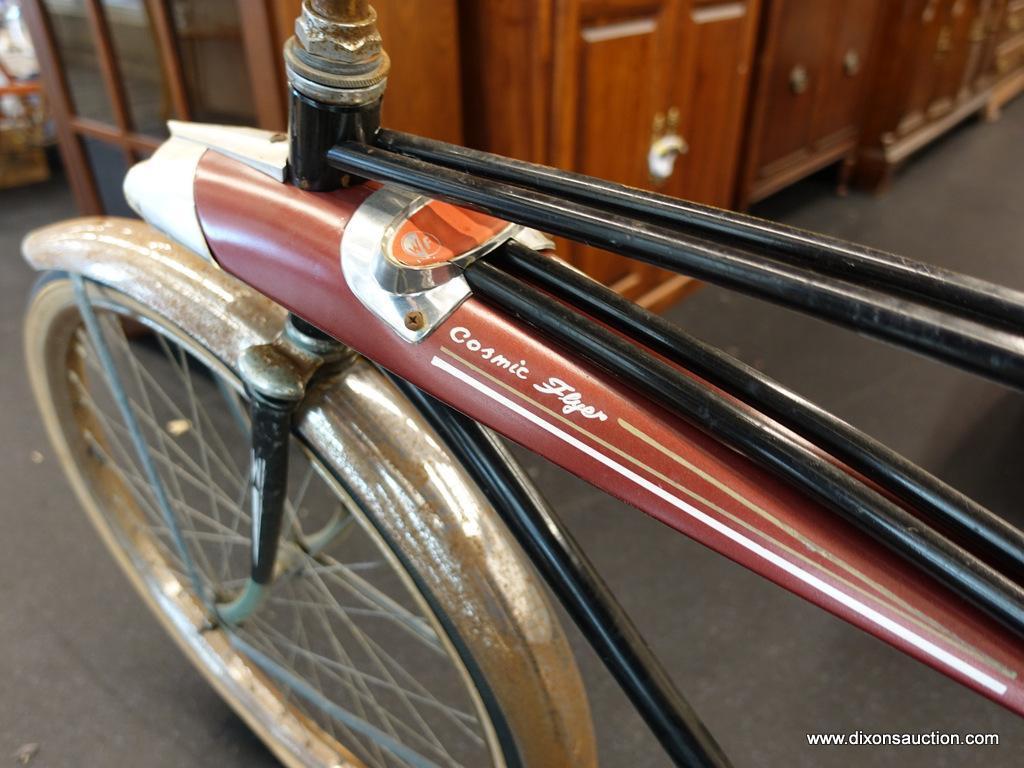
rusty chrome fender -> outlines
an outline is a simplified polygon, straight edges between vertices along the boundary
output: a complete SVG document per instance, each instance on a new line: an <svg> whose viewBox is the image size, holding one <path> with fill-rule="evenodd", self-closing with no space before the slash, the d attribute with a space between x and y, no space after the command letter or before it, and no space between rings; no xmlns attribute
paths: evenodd
<svg viewBox="0 0 1024 768"><path fill-rule="evenodd" d="M504 715L503 736L514 740L522 765L596 765L596 749L586 694L568 642L542 586L513 539L482 494L415 409L379 370L362 357L356 356L311 390L297 420L297 432L334 472L361 505L375 511L375 524L403 555L416 563L425 590L451 621L450 639L472 658L473 674ZM272 341L282 330L287 312L279 305L140 220L112 217L85 217L48 226L31 233L22 244L24 259L36 270L76 273L151 307L212 352L237 375L239 355L248 347ZM448 467L446 472L424 471L430 465ZM458 509L445 500L460 499Z"/></svg>

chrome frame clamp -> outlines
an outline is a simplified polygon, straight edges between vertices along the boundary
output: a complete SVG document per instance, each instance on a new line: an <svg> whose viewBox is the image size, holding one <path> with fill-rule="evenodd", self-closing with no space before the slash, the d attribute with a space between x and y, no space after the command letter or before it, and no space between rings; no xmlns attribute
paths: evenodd
<svg viewBox="0 0 1024 768"><path fill-rule="evenodd" d="M554 249L554 242L538 231L514 224L507 224L488 239L444 261L422 266L412 266L398 262L392 256L401 225L434 200L402 187L389 185L377 190L360 205L347 223L340 250L342 272L350 289L360 302L407 342L416 343L425 338L473 293L462 273L469 264L512 239L534 250Z"/></svg>

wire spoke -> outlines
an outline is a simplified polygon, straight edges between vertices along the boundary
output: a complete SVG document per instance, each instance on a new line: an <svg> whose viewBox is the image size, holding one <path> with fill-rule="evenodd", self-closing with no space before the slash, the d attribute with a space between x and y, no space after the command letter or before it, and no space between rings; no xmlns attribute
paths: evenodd
<svg viewBox="0 0 1024 768"><path fill-rule="evenodd" d="M402 673L417 687L421 688L412 676L374 641L365 634L362 630L344 611L339 608L330 591L318 573L312 572L313 582L306 582L307 588L312 589L318 586L321 593L329 597L335 610L331 611L340 618L354 638L381 673L395 686L393 690L399 695L406 709L420 724L431 740L441 745L434 732L427 724L411 701L405 688L399 685L392 674L389 664ZM324 608L319 606L318 613L324 613ZM447 758L451 761L451 756L446 753Z"/></svg>
<svg viewBox="0 0 1024 768"><path fill-rule="evenodd" d="M305 648L300 647L274 627L257 618L257 623L268 636L273 636L275 643L286 647L290 646L298 656L303 657L319 668L326 675L352 693L358 703L359 699L372 706L384 722L385 728L389 725L402 730L411 738L419 742L421 746L443 757L448 757L439 744L430 742L422 735L413 730L409 725L383 707L366 686L358 686L353 682L352 678L394 691L394 686L387 681L364 672L352 663L346 663L331 659ZM445 707L425 699L424 702L441 707ZM326 689L320 688L321 693L326 694ZM398 739L397 733L391 733Z"/></svg>
<svg viewBox="0 0 1024 768"><path fill-rule="evenodd" d="M466 681L419 601L393 557L378 548L385 545L316 454L295 441L282 536L281 566L262 605L238 627L222 626L243 664L261 668L260 677L277 689L273 698L309 729L310 739L337 740L370 767L482 764L480 760L462 757L489 748L475 706L465 692ZM137 567L156 568L165 600L200 591L206 596L233 594L247 582L250 550L249 476L239 469L240 448L248 447L251 424L236 386L182 343L152 327L154 342L130 338L119 312L106 310L96 316L113 373L107 374L91 336L78 327L70 340L79 361L67 368L67 381L91 471L98 474L118 540L131 549ZM98 383L110 375L123 377L113 403ZM146 450L141 458L131 446L140 439ZM188 425L179 431L172 422L179 420Z"/></svg>
<svg viewBox="0 0 1024 768"><path fill-rule="evenodd" d="M371 745L375 748L376 754L371 756L365 753L365 749L360 738L353 733L345 722L335 718L328 718L327 723L332 736L337 738L337 734L334 729L335 724L341 727L348 738L348 744L364 753L362 756L364 760L375 766L384 766L384 758L377 745ZM255 617L250 617L245 635L264 652L274 656L279 663L288 670L287 659L274 643L265 637L254 636L252 630L254 625L262 622ZM309 664L310 673L315 683L316 690L321 691L325 690L321 680L318 667L314 664ZM359 710L358 714L365 720L365 710Z"/></svg>
<svg viewBox="0 0 1024 768"><path fill-rule="evenodd" d="M133 489L140 492L144 488L148 489L149 485L147 480L136 472L129 472L112 461L99 443L94 440L91 446L97 451L108 461L113 471ZM150 513L155 519L147 527L152 531L165 533L172 538L172 532L152 508L147 504ZM201 572L209 573L212 567L202 546L193 547L200 561ZM202 533L188 529L181 530L179 525L180 534L183 538L195 540L202 538ZM198 515L202 514L190 509L183 501L171 497L168 502L173 506ZM248 540L242 537L238 537L242 544L248 545ZM141 500L140 493L136 496Z"/></svg>
<svg viewBox="0 0 1024 768"><path fill-rule="evenodd" d="M321 664L317 664L312 653L300 648L299 653L314 667L354 694L353 702L359 716L370 722L363 702L369 703L372 707L376 705L376 700L369 691L364 681L358 675L354 675L349 671L355 667L348 655L331 633L326 635L334 647L334 651L343 661L338 664L342 667L335 671ZM261 628L266 636L273 635L284 644L291 643L288 639L281 636L279 632L260 617L255 615L249 622ZM375 759L381 764L386 764L379 745L371 741L369 748ZM398 738L393 728L388 725L392 736ZM325 688L319 687L320 692L326 696Z"/></svg>
<svg viewBox="0 0 1024 768"><path fill-rule="evenodd" d="M393 620L428 647L441 654L445 653L432 627L420 617L414 615L356 573L349 567L342 563L335 561L326 566L318 563L307 566L311 571L336 583L365 604L389 614Z"/></svg>
<svg viewBox="0 0 1024 768"><path fill-rule="evenodd" d="M137 359L131 352L120 324L116 336L137 380L137 385L150 412L151 420L158 439L162 438L163 430L151 409L148 394L149 390L143 385L143 380L151 386L152 391L159 399L173 414L177 418L188 421L187 417L179 406L147 369ZM230 457L222 457L212 452L211 457L228 479L236 479L241 473Z"/></svg>
<svg viewBox="0 0 1024 768"><path fill-rule="evenodd" d="M134 415L138 416L157 435L163 449L164 459L173 466L167 453L167 448L189 467L192 472L185 472L179 466L177 470L178 474L199 490L205 492L208 488L222 500L224 504L229 506L235 514L241 514L247 523L250 518L235 501L231 499L214 479L206 473L185 450L174 441L166 441L162 440L163 428L145 407L129 397ZM87 393L89 404L101 419L106 417ZM247 486L247 477L240 477L242 484ZM114 425L123 429L123 425Z"/></svg>
<svg viewBox="0 0 1024 768"><path fill-rule="evenodd" d="M206 423L208 433L217 443L216 447L220 452L220 457L226 465L230 465L231 473L238 476L241 472L230 451L224 442L219 430L200 399L196 394L188 361L189 355L183 347L177 346L177 356L170 349L166 339L158 335L158 342L171 365L177 372L188 393L190 406L195 415L194 424L198 433L203 434L202 423ZM209 447L203 438L201 447L205 452Z"/></svg>
<svg viewBox="0 0 1024 768"><path fill-rule="evenodd" d="M155 501L145 496L153 492L148 480L143 477L134 461L128 462L134 471L128 471L121 467L94 437L90 442L90 447L104 458L107 463L127 484L153 521L149 527L153 530L171 533L161 515L155 510ZM118 435L130 436L127 428L110 420L97 405L73 372L69 377L79 389L81 400L101 423L114 446L123 457L127 457L128 453ZM248 548L248 540L230 529L186 504L180 494L169 496L168 502L174 507L187 512L191 515L206 519L216 527L223 528L222 538L228 535ZM159 452L150 451L152 458L170 469L172 477L181 471L179 466L170 461L169 457ZM205 551L200 545L193 548L201 562L202 571L206 573L208 582L212 567ZM181 531L182 535L195 541L203 537L194 535L187 529ZM175 483L179 492L181 486Z"/></svg>
<svg viewBox="0 0 1024 768"><path fill-rule="evenodd" d="M197 397L188 363L188 356L182 347L177 347L177 356L172 354L167 342L162 336L157 335L158 342L172 368L177 371L187 391L190 410L195 432L195 440L199 446L200 458L203 474L207 477L212 477L209 458L209 448L203 432L202 423L204 419L211 425L211 433L219 435ZM206 487L210 507L220 523L220 503L210 484ZM229 552L226 540L222 540L220 552L221 574L227 575Z"/></svg>
<svg viewBox="0 0 1024 768"><path fill-rule="evenodd" d="M295 652L307 658L312 659L326 666L346 671L359 676L375 686L394 691L401 687L395 682L381 678L353 667L348 666L310 650L295 646L294 642L285 636L279 635L280 642L293 646ZM477 723L475 716L439 701L433 696L403 689L405 695L425 705L447 713L463 722L472 723ZM315 610L323 607L316 603L311 601L299 601L285 600L285 604L300 606Z"/></svg>

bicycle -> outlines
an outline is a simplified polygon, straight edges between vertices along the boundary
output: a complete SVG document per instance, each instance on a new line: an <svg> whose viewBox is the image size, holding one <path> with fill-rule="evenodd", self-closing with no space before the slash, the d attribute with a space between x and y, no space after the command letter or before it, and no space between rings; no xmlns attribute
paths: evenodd
<svg viewBox="0 0 1024 768"><path fill-rule="evenodd" d="M597 758L583 685L545 587L575 620L675 764L726 765L728 760L644 643L591 564L497 439L497 432L1008 707L1024 714L1024 687L1018 678L1024 622L1024 534L875 441L746 366L610 292L554 258L548 233L583 241L808 312L1017 387L1024 384L1024 295L976 280L764 221L380 128L388 63L365 1L307 0L284 55L292 88L290 134L172 122L170 140L126 177L126 196L145 221L96 217L53 225L27 237L24 256L43 275L26 318L29 375L49 434L75 492L121 566L185 653L276 755L288 765L591 765Z"/></svg>

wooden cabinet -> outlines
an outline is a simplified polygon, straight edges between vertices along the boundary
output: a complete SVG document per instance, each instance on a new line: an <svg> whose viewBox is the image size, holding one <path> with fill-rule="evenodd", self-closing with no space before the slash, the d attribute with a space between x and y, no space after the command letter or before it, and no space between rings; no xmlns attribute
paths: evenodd
<svg viewBox="0 0 1024 768"><path fill-rule="evenodd" d="M997 0L993 15L993 34L985 56L980 66L984 72L991 72L994 82L991 95L986 108L986 116L990 119L997 118L1002 105L1024 91L1024 0Z"/></svg>
<svg viewBox="0 0 1024 768"><path fill-rule="evenodd" d="M881 21L879 57L874 72L857 167L857 179L861 185L876 190L883 189L890 181L893 171L914 152L984 106L988 100L993 78L990 64L999 6L995 0L893 0L883 5L884 11Z"/></svg>
<svg viewBox="0 0 1024 768"><path fill-rule="evenodd" d="M763 15L763 30L752 100L752 117L738 199L742 208L829 164L842 161L841 185L854 160L860 128L876 25L881 0L768 0Z"/></svg>
<svg viewBox="0 0 1024 768"><path fill-rule="evenodd" d="M698 0L543 0L533 3L509 3L498 0L481 0L461 7L467 142L481 148L721 206L731 205L759 3ZM584 246L560 243L560 252L590 274L646 306L661 308L694 286L689 280ZM667 177L653 177L648 157L654 140L678 135L687 146Z"/></svg>

